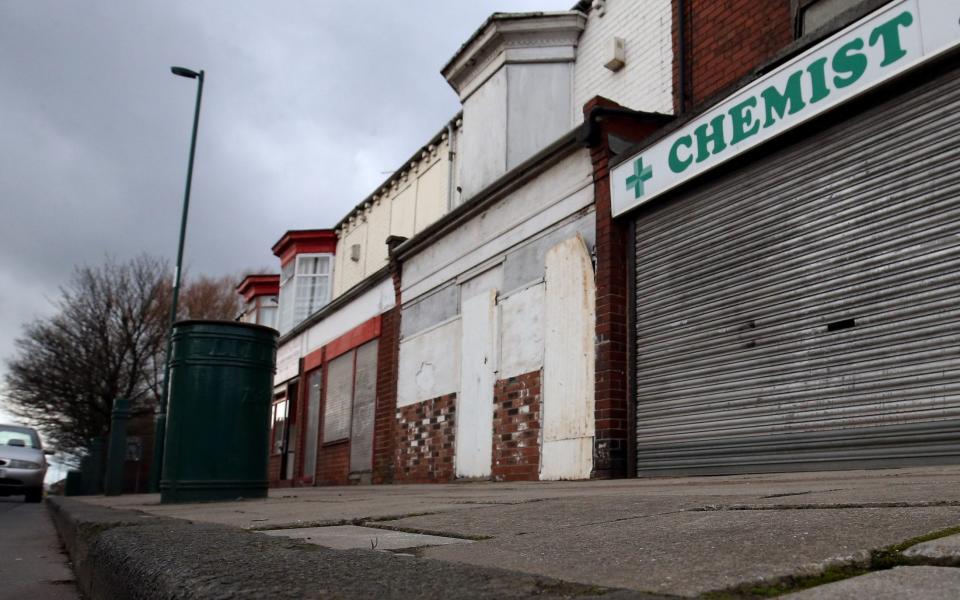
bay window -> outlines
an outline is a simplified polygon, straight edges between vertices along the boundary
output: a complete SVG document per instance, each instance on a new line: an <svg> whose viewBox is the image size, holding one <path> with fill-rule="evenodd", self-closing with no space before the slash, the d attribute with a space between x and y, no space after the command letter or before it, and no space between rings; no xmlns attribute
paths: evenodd
<svg viewBox="0 0 960 600"><path fill-rule="evenodd" d="M332 254L303 254L297 256L281 267L279 307L279 332L286 333L329 302L331 290L332 262Z"/></svg>

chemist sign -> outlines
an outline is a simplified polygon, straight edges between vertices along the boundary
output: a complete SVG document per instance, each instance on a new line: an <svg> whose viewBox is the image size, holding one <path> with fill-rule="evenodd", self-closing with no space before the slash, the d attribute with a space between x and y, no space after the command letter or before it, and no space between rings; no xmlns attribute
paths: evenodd
<svg viewBox="0 0 960 600"><path fill-rule="evenodd" d="M660 141L616 167L611 174L613 214L620 215L696 176L718 167L727 161L917 65L960 44L960 0L900 0L880 9L761 78Z"/></svg>

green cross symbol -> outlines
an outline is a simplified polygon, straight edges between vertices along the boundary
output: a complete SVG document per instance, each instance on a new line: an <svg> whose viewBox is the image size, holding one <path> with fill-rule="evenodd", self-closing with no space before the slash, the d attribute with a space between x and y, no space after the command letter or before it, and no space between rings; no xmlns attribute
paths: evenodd
<svg viewBox="0 0 960 600"><path fill-rule="evenodd" d="M626 190L633 188L635 198L639 198L644 195L644 182L652 178L653 174L651 165L644 167L642 157L634 161L634 174L630 176L626 179Z"/></svg>

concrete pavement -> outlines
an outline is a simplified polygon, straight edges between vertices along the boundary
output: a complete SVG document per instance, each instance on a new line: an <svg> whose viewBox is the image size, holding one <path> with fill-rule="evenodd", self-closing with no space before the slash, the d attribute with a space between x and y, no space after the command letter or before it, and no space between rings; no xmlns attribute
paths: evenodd
<svg viewBox="0 0 960 600"><path fill-rule="evenodd" d="M960 569L939 567L921 566L917 567L899 567L829 584L787 596L792 600L954 600L960 595Z"/></svg>
<svg viewBox="0 0 960 600"><path fill-rule="evenodd" d="M0 497L0 600L76 600L78 596L73 575L46 510L41 504L24 504L22 496L12 497Z"/></svg>
<svg viewBox="0 0 960 600"><path fill-rule="evenodd" d="M470 483L444 485L301 488L274 491L267 500L195 505L159 505L156 495L87 499L89 503L251 530L268 530L336 525L363 525L353 547L369 549L370 527L473 540L470 544L424 545L415 554L444 563L505 570L581 584L687 597L708 594L742 597L812 585L824 571L854 574L906 560L898 544L936 532L957 533L960 522L960 466L892 470L579 482L547 482L514 484ZM883 586L910 578L879 579ZM337 544L350 544L338 533Z"/></svg>

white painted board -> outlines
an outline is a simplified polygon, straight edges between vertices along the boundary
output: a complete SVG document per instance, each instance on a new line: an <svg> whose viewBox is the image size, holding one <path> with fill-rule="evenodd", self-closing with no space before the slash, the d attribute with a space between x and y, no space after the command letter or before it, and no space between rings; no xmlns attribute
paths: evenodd
<svg viewBox="0 0 960 600"><path fill-rule="evenodd" d="M455 459L457 476L466 478L487 477L491 474L492 450L493 390L495 382L494 347L496 339L497 322L496 289L490 289L462 301L461 310L462 327L461 374L460 394L457 399L457 426Z"/></svg>
<svg viewBox="0 0 960 600"><path fill-rule="evenodd" d="M582 237L578 235L556 245L547 252L545 260L545 348L542 390L543 437L541 479L587 479L592 469L592 453L582 449L591 446L595 428L594 405L594 383L595 287L591 257ZM579 440L574 444L553 444L564 440Z"/></svg>

